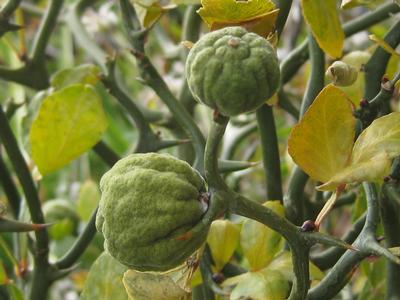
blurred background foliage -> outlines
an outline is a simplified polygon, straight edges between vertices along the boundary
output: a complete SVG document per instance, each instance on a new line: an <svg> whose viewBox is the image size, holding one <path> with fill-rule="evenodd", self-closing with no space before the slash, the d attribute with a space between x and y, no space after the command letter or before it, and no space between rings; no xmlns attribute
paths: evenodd
<svg viewBox="0 0 400 300"><path fill-rule="evenodd" d="M79 0L67 0L59 17L46 52L46 65L51 76L63 69L75 67L90 63L100 66L98 57L117 56L117 77L131 97L148 118L154 118L151 127L165 139L172 139L177 136L177 131L168 123L169 111L152 90L142 84L138 78L139 74L121 23L117 1L88 1L92 4L83 11L77 20L71 17ZM88 221L100 198L99 179L110 168L95 152L89 151L59 170L43 177L40 182L39 191L47 222L56 223L51 229L50 258L55 260L63 256L73 243ZM233 189L261 202L274 199L265 199L265 182L259 138L257 132L255 114L234 117L226 132L221 157L226 159L256 162L253 167L226 175L226 180ZM188 4L199 5L195 0L167 8L159 17L156 9L157 22L147 38L146 51L174 94L178 95L184 80L184 63L181 59L185 49L182 43L184 13ZM5 34L0 40L0 65L12 67L21 66L38 28L39 22L49 1L43 0L24 0L14 15L12 22L19 25L24 29ZM36 91L18 84L0 80L0 102L12 117L10 121L14 132L32 168L28 135L30 126L37 112L42 96ZM259 233L258 229L247 228L249 224L238 218L232 218L231 222L240 232L233 241L232 251L215 272L219 273L228 261L245 269L249 268L280 283L275 299L285 297L289 287L291 264L265 270L278 256L278 261L285 255L283 243L278 243L273 250L269 249L265 262L253 269L244 247L247 237L243 235L244 227ZM121 157L133 152L138 137L138 133L130 117L117 101L109 93L100 82L95 85L107 114L108 127L101 139ZM95 238L70 274L53 285L50 299L77 299L84 286L90 267L97 268L92 272L107 278L113 278L114 271L105 261L94 262L103 251L103 242L100 233ZM384 293L384 277L385 260L372 258L365 261L356 269L354 278L336 299L380 299ZM11 299L22 299L26 291L18 292L17 287L8 283L10 278L20 286L17 269L24 270L28 254L22 246L17 257L13 253L13 234L1 233L0 238L0 289L7 289L16 295ZM366 209L364 194L351 189L340 201L323 230L337 236L343 235L353 222L363 214ZM291 13L277 48L281 60L307 37L307 29L302 19L298 1L294 1ZM276 105L275 115L281 158L282 177L286 186L294 165L286 151L288 136L297 119ZM390 19L346 39L344 49L345 54L355 51L371 53L376 46L367 36L372 33L382 39L392 23ZM284 89L295 110L299 109L309 75L309 63L306 63ZM314 183L310 182L303 197L309 218L313 218L321 207L321 199L326 199L328 194L314 191ZM206 136L210 124L210 110L204 106L197 105L194 109L194 119ZM367 5L348 10L341 10L341 20L346 22L373 9ZM248 276L237 280L233 295L246 296L248 286L254 285L253 278ZM400 61L398 56L393 55L387 67L387 73L390 78L399 68ZM349 94L359 101L362 97L362 88L356 86ZM183 145L163 150L179 157ZM227 246L217 242L210 245L213 256L219 256L214 252ZM321 280L321 271L315 266L313 280ZM9 206L4 193L0 188L0 203ZM23 246L30 243L26 234L19 234ZM127 298L123 291L119 296L112 294L114 300ZM22 207L22 220L28 220L26 208ZM167 1L159 1L159 7L174 4ZM277 238L267 231L265 241ZM201 33L209 31L205 23L201 25ZM82 28L87 32L83 40L79 32ZM103 280L103 284L110 286L112 282ZM0 0L0 6L4 5L5 0ZM92 42L98 46L92 50ZM6 161L7 167L11 168L10 162ZM398 107L398 102L394 101L393 105ZM327 59L327 67L332 62Z"/></svg>

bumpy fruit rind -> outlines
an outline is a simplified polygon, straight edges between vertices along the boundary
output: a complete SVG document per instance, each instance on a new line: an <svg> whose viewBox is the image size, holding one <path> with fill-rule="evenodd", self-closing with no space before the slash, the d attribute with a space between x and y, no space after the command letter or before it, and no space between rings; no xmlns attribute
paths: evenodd
<svg viewBox="0 0 400 300"><path fill-rule="evenodd" d="M105 249L121 263L131 268L141 271L164 271L175 267L184 262L205 241L209 226L200 227L195 225L201 224L201 219L207 208L199 199L205 189L204 181L197 171L193 169L185 162L166 154L148 153L144 154L134 154L120 160L101 179L100 186L102 193L96 220L96 227L105 237ZM196 226L196 230L190 231Z"/></svg>
<svg viewBox="0 0 400 300"><path fill-rule="evenodd" d="M267 40L256 34L248 32L243 27L226 27L206 34L190 49L186 64L186 75L189 87L195 99L200 102L216 110L224 116L233 116L243 113L253 111L259 107L275 93L279 86L280 78L280 72L279 65L275 50Z"/></svg>

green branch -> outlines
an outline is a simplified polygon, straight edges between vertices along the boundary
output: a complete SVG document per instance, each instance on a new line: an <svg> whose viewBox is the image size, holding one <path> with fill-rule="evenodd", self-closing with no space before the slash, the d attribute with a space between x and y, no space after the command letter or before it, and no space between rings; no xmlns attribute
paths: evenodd
<svg viewBox="0 0 400 300"><path fill-rule="evenodd" d="M97 208L96 208L91 217L88 223L85 228L76 240L68 252L54 264L57 269L67 269L73 266L89 245L93 239L96 233L95 220L96 220Z"/></svg>
<svg viewBox="0 0 400 300"><path fill-rule="evenodd" d="M52 0L49 5L34 41L30 56L26 60L25 65L17 69L11 69L4 67L0 67L0 78L9 81L11 81L39 90L47 88L49 85L48 73L45 64L45 49L48 43L50 36L56 25L57 19L63 4L64 0Z"/></svg>
<svg viewBox="0 0 400 300"><path fill-rule="evenodd" d="M307 83L306 90L301 105L300 114L300 118L302 117L324 86L325 56L323 52L310 32L309 35L309 51L311 54L311 73ZM303 220L304 222L303 209L303 192L309 176L303 172L300 168L296 166L290 178L288 192L283 201L286 210L286 214L289 219L299 226Z"/></svg>
<svg viewBox="0 0 400 300"><path fill-rule="evenodd" d="M37 190L29 169L19 148L16 140L9 125L5 113L0 105L0 136L9 158L13 166L22 187L27 203L31 218L33 223L43 224L45 222L41 208L41 205ZM47 230L45 228L39 231L35 231L36 243L34 251L34 259L35 263L33 273L33 278L30 293L30 299L35 300L42 299L49 286L48 273L49 269L48 258L48 244L49 242Z"/></svg>
<svg viewBox="0 0 400 300"><path fill-rule="evenodd" d="M256 112L259 133L263 158L265 176L266 178L266 199L271 200L278 200L282 201L283 197L282 185L282 181L280 161L279 147L273 111L272 107L264 103Z"/></svg>
<svg viewBox="0 0 400 300"><path fill-rule="evenodd" d="M142 29L134 8L128 0L120 0L121 12L123 16L124 22L128 35L130 41L133 48L133 53L135 56L143 79L149 87L153 89L160 98L167 106L178 123L185 132L193 144L196 155L194 166L202 173L204 168L203 164L205 139L201 132L188 112L172 93L158 72L145 54L144 49L144 38L148 31Z"/></svg>
<svg viewBox="0 0 400 300"><path fill-rule="evenodd" d="M5 194L11 207L12 212L15 218L16 217L17 218L19 214L20 209L21 199L17 188L9 172L3 159L0 154L0 182L3 188Z"/></svg>

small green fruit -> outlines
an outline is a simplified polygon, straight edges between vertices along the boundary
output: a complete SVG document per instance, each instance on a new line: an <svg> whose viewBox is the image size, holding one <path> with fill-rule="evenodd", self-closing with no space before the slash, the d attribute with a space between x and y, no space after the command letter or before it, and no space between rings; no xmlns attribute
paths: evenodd
<svg viewBox="0 0 400 300"><path fill-rule="evenodd" d="M342 61L335 61L327 70L326 72L326 76L333 81L334 84L338 86L349 86L351 85L357 80L358 72L356 68Z"/></svg>
<svg viewBox="0 0 400 300"><path fill-rule="evenodd" d="M103 233L105 240L105 249L121 263L131 268L141 271L166 271L179 265L202 245L206 238L209 227L207 224L199 230L191 231L194 226L199 224L207 208L200 200L205 191L205 183L201 176L185 162L166 154L148 153L144 154L134 154L120 160L101 179L100 186L102 193L96 220L96 228Z"/></svg>
<svg viewBox="0 0 400 300"><path fill-rule="evenodd" d="M248 32L243 27L228 27L209 33L203 36L191 49L188 56L186 66L186 75L189 87L195 99L200 102L216 110L224 116L233 116L243 113L253 111L259 107L275 93L278 88L280 80L280 71L277 57L274 49L268 41L257 34Z"/></svg>
<svg viewBox="0 0 400 300"><path fill-rule="evenodd" d="M49 229L49 233L52 239L58 240L63 238L67 236L76 234L79 222L79 218L75 210L74 204L70 201L63 199L56 199L47 201L43 205L43 212L46 223L54 223Z"/></svg>

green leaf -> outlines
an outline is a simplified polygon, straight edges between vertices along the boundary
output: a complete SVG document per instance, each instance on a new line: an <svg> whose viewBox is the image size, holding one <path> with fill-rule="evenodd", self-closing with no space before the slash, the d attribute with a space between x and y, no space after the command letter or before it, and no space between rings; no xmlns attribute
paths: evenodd
<svg viewBox="0 0 400 300"><path fill-rule="evenodd" d="M23 292L13 283L7 285L7 290L10 297L10 299L15 300L25 300Z"/></svg>
<svg viewBox="0 0 400 300"><path fill-rule="evenodd" d="M190 290L184 289L178 282L182 276L182 267L178 267L178 268L164 273L150 272L141 272L134 270L128 270L124 275L123 282L130 299L139 300L177 300L190 299Z"/></svg>
<svg viewBox="0 0 400 300"><path fill-rule="evenodd" d="M1 261L0 263L0 285L7 284L9 280L5 269L4 266L4 265Z"/></svg>
<svg viewBox="0 0 400 300"><path fill-rule="evenodd" d="M163 1L155 0L129 0L134 6L137 13L139 19L143 27L148 28L152 26L161 16L165 11L175 8L175 5L163 5Z"/></svg>
<svg viewBox="0 0 400 300"><path fill-rule="evenodd" d="M89 271L81 297L81 300L127 300L128 298L124 286L122 282L123 274L127 269L126 267L122 265L108 254L104 251L94 263Z"/></svg>
<svg viewBox="0 0 400 300"><path fill-rule="evenodd" d="M343 169L348 163L355 135L355 119L352 113L352 104L343 92L339 88L332 85L328 85L320 92L299 123L293 128L288 141L288 152L296 163L311 177L315 180L323 182L329 181L332 177Z"/></svg>
<svg viewBox="0 0 400 300"><path fill-rule="evenodd" d="M321 49L333 58L341 57L345 37L341 26L336 4L336 0L301 0L304 17Z"/></svg>
<svg viewBox="0 0 400 300"><path fill-rule="evenodd" d="M230 300L248 299L257 300L282 300L286 298L287 293L289 289L289 284L282 274L279 271L269 270L268 269L257 272L250 272L242 275L240 281L237 285L232 291L230 298Z"/></svg>
<svg viewBox="0 0 400 300"><path fill-rule="evenodd" d="M282 237L276 232L262 224L254 220L248 219L243 223L240 235L240 243L243 250L243 253L250 265L252 270L259 270L267 266L278 252L282 249L283 241ZM264 205L283 217L284 215L284 210L282 205L277 201L267 201Z"/></svg>
<svg viewBox="0 0 400 300"><path fill-rule="evenodd" d="M65 88L50 95L44 100L41 106L37 117L32 124L30 132L30 138L32 157L42 175L45 175L64 166L96 144L100 139L107 126L107 119L102 107L101 98L91 86L81 84Z"/></svg>
<svg viewBox="0 0 400 300"><path fill-rule="evenodd" d="M207 24L210 30L215 30L229 26L241 26L245 28L249 31L254 32L264 37L266 37L272 32L279 10L275 8L275 4L270 0L251 0L247 1L229 0L201 0L202 6L198 11L198 12L201 17Z"/></svg>
<svg viewBox="0 0 400 300"><path fill-rule="evenodd" d="M93 180L86 180L81 186L79 192L77 203L77 212L81 220L86 222L90 219L92 214L96 208L99 202L100 198L100 193L97 182L96 184Z"/></svg>
<svg viewBox="0 0 400 300"><path fill-rule="evenodd" d="M238 244L239 240L240 232L236 225L228 220L215 220L211 225L209 233L208 232L207 243L209 244L214 262L215 263L216 271L220 271L223 267L230 259L234 252Z"/></svg>
<svg viewBox="0 0 400 300"><path fill-rule="evenodd" d="M100 79L101 69L94 65L89 64L85 64L76 67L64 69L56 73L52 78L50 82L51 86L58 90L76 84L82 84L95 85Z"/></svg>

